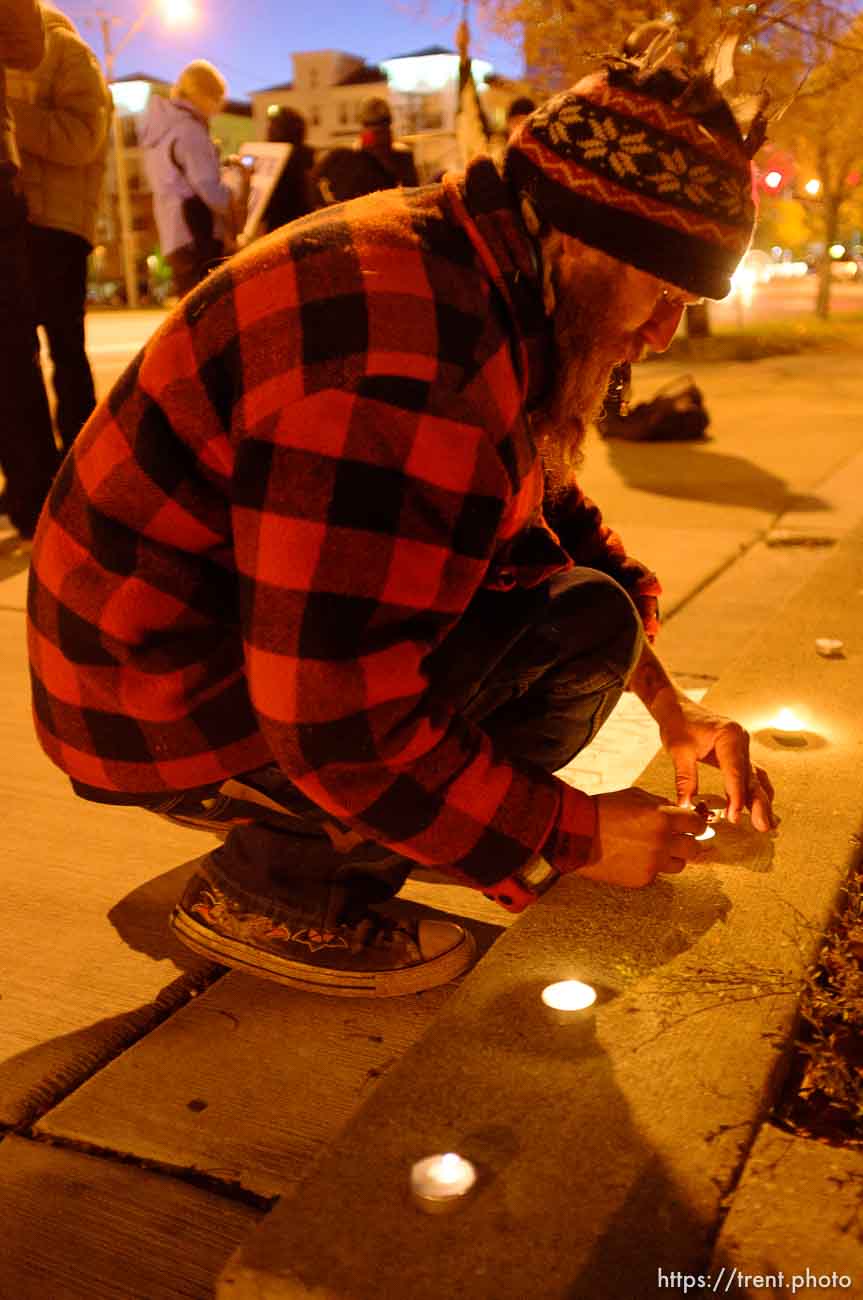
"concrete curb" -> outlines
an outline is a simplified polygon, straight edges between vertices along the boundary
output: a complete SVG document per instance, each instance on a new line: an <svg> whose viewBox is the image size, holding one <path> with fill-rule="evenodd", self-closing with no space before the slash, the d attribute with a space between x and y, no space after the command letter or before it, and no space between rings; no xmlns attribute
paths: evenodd
<svg viewBox="0 0 863 1300"><path fill-rule="evenodd" d="M417 1045L394 1068L292 1197L280 1203L227 1266L218 1292L226 1300L279 1297L348 1298L467 1296L474 1300L612 1300L656 1294L661 1272L705 1273L722 1212L779 1081L796 1015L798 990L847 870L860 816L857 798L863 741L855 722L863 681L863 528L826 557L813 577L727 671L708 702L749 726L757 759L772 771L784 827L775 840L722 824L709 863L636 894L596 886L576 878L563 881L502 936ZM431 1218L412 1207L407 1189L410 1166L425 1155L449 1149L472 1159L480 1172L478 1189L457 1214ZM582 978L599 988L599 1005L586 1024L560 1025L546 1017L538 992L550 980ZM780 745L769 722L782 705L798 709L812 734L805 749ZM662 756L649 766L641 784L658 793L670 792L670 768ZM815 654L814 639L824 634L845 641L846 658L828 661Z"/></svg>
<svg viewBox="0 0 863 1300"><path fill-rule="evenodd" d="M830 1299L859 1295L863 1286L863 1151L846 1148L837 1148L792 1136L765 1124L754 1145L715 1250L709 1275L721 1292L726 1285L735 1296L744 1298L766 1293L775 1297L816 1295Z"/></svg>

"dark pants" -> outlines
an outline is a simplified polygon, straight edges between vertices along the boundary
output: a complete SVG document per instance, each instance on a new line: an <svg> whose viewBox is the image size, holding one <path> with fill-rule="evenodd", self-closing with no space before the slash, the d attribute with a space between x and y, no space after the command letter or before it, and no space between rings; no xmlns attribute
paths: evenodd
<svg viewBox="0 0 863 1300"><path fill-rule="evenodd" d="M597 733L618 700L642 649L641 623L630 599L616 582L595 570L577 569L529 591L479 594L448 641L430 657L431 700L477 723L511 758L531 761L552 772L566 765ZM251 909L276 896L310 920L330 917L334 895L350 894L360 903L380 902L396 893L416 865L379 844L358 841L349 828L315 806L274 765L237 778L238 783L286 808L286 816L251 807L252 824L235 826L213 856L220 875L233 890L244 894ZM215 789L210 793L208 818L251 814L235 787L233 796ZM166 801L157 811L193 821L202 800L197 796Z"/></svg>
<svg viewBox="0 0 863 1300"><path fill-rule="evenodd" d="M70 232L30 225L27 234L31 273L34 288L37 323L43 326L47 337L53 370L52 381L56 399L56 423L63 450L68 449L95 407L96 401L92 374L85 346L85 313L87 262L91 246L83 238Z"/></svg>
<svg viewBox="0 0 863 1300"><path fill-rule="evenodd" d="M26 207L23 198L13 193L9 179L0 176L0 464L5 480L5 511L22 536L30 538L61 458L54 442L49 406L39 359L36 302L27 248Z"/></svg>
<svg viewBox="0 0 863 1300"><path fill-rule="evenodd" d="M171 268L175 291L181 298L204 279L209 272L217 266L223 255L223 245L218 241L213 240L200 244L188 244L174 250L165 257Z"/></svg>

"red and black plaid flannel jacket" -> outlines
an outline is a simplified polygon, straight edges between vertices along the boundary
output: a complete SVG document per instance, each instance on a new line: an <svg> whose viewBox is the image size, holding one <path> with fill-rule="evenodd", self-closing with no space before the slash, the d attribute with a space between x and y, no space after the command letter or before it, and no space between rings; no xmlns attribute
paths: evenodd
<svg viewBox="0 0 863 1300"><path fill-rule="evenodd" d="M541 517L542 475L524 415L544 329L534 258L502 182L489 160L479 160L464 178L414 191L389 191L303 218L233 258L176 308L96 411L64 463L38 530L31 570L29 629L35 721L42 746L74 782L115 801L205 786L274 761L313 801L365 834L424 864L443 866L486 886L517 870L542 849L561 871L583 864L592 843L594 802L552 775L497 751L478 727L429 709L423 660L447 636L482 585L534 584L575 561L606 569L638 597L657 588L576 491L552 534ZM542 561L519 573L511 542L530 525L544 536Z"/></svg>

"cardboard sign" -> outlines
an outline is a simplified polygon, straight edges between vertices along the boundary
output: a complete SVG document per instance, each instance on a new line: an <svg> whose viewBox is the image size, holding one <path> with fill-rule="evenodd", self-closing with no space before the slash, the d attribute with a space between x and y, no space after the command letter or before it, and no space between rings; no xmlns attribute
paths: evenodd
<svg viewBox="0 0 863 1300"><path fill-rule="evenodd" d="M283 171L293 148L289 143L252 141L243 144L239 151L239 156L248 169L250 185L245 220L237 243L242 246L252 241L257 235L261 219L273 190Z"/></svg>

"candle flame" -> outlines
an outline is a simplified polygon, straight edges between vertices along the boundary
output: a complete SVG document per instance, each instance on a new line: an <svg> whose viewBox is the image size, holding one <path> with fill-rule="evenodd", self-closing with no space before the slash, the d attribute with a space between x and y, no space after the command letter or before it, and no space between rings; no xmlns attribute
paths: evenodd
<svg viewBox="0 0 863 1300"><path fill-rule="evenodd" d="M578 1011L586 1009L593 1005L596 1000L596 990L591 986L578 980L567 980L548 985L542 992L541 997L545 1005L555 1010L564 1011Z"/></svg>
<svg viewBox="0 0 863 1300"><path fill-rule="evenodd" d="M433 1172L435 1178L442 1183L454 1183L463 1177L465 1163L462 1157L453 1151L440 1155Z"/></svg>
<svg viewBox="0 0 863 1300"><path fill-rule="evenodd" d="M775 729L789 732L805 730L805 725L801 718L790 708L784 706L776 716L772 724Z"/></svg>

